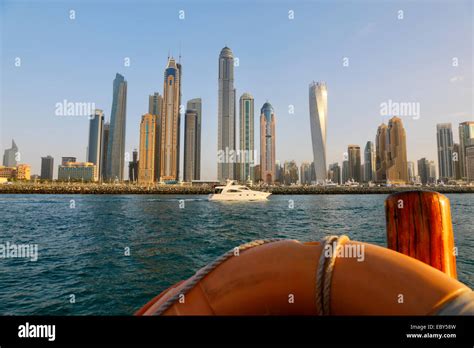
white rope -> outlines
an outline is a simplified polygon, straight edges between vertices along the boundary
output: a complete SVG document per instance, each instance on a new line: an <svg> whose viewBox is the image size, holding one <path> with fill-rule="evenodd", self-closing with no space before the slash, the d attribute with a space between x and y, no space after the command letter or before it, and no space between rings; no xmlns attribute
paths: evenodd
<svg viewBox="0 0 474 348"><path fill-rule="evenodd" d="M343 247L343 243L350 239L344 234L343 236L328 236L323 239L322 248L317 270L316 281L316 309L318 315L330 315L330 297L332 277L335 263L339 250ZM326 250L332 247L329 256L326 256Z"/></svg>
<svg viewBox="0 0 474 348"><path fill-rule="evenodd" d="M345 242L350 240L345 234L341 236L328 236L323 239L322 244L322 248L317 269L316 280L316 309L318 315L330 315L330 294L332 277L337 255ZM175 302L179 300L180 296L184 295L192 289L206 276L224 262L236 254L235 247L221 256L211 263L200 269L194 276L190 278L180 290L160 305L152 315L157 316L161 315L172 306ZM238 246L239 252L258 246L283 240L279 238L274 239L258 240ZM326 255L326 248L333 247L328 258Z"/></svg>
<svg viewBox="0 0 474 348"><path fill-rule="evenodd" d="M234 247L211 263L200 269L193 277L189 279L185 285L179 292L172 296L160 305L156 311L151 315L158 316L162 314L167 310L178 300L179 300L180 296L184 295L197 285L196 284L200 281L207 275L228 259L235 255L236 251ZM241 250L242 251L261 245L279 241L284 240L279 238L273 238L275 239L257 240L238 246L239 254Z"/></svg>

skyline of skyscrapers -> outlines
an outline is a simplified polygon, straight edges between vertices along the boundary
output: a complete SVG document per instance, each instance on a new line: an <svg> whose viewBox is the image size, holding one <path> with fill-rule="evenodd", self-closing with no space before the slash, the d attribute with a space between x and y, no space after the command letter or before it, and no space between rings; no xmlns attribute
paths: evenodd
<svg viewBox="0 0 474 348"><path fill-rule="evenodd" d="M234 87L234 58L232 50L226 46L220 52L218 63L218 138L217 157L218 161L217 168L217 180L224 181L227 179L235 179L235 165L234 161L227 160L227 156L222 156L223 153L228 153L236 150L236 128L235 124L236 120L236 91Z"/></svg>
<svg viewBox="0 0 474 348"><path fill-rule="evenodd" d="M169 57L167 65L164 72L162 117L161 128L161 138L160 181L177 181L179 177L180 141L180 116L181 94L181 66L173 57Z"/></svg>
<svg viewBox="0 0 474 348"><path fill-rule="evenodd" d="M327 120L327 88L325 83L321 82L313 82L309 85L309 106L310 122L312 142L314 162L316 182L323 183L326 179L327 174L326 159L326 142Z"/></svg>
<svg viewBox="0 0 474 348"><path fill-rule="evenodd" d="M113 98L111 111L110 126L107 149L107 158L106 179L112 181L123 181L123 176L125 157L126 114L127 98L127 82L121 74L117 73L113 83Z"/></svg>
<svg viewBox="0 0 474 348"><path fill-rule="evenodd" d="M260 126L260 158L261 178L265 183L270 184L275 181L276 148L275 145L276 139L275 128L276 122L274 110L272 106L268 101L261 107Z"/></svg>
<svg viewBox="0 0 474 348"><path fill-rule="evenodd" d="M396 183L414 182L416 178L414 163L408 168L406 148L406 134L400 117L393 116L387 125L383 124L378 128L375 143L367 142L364 151L364 164L361 160L359 145L349 145L346 168L342 167L343 177L359 182L369 182L373 181ZM179 181L180 134L181 80L182 66L169 56L165 70L163 97L159 92L149 95L148 110L155 120L153 177L150 182L165 181ZM237 158L237 163L230 161L225 163L227 169L233 171L233 179L244 181L255 176L250 164L254 162L253 155L255 150L254 141L254 98L248 93L243 93L240 98L239 121L239 149L235 146L236 140L236 106L234 80L233 54L230 48L224 46L219 57L219 105L218 120L227 132L227 143L234 143L232 147L226 147L226 150L240 150L249 157ZM117 129L122 128L125 132L126 110L127 82L118 72L114 80L112 111L111 124L106 123L103 111L97 108L89 123L89 137L86 157L86 161L96 165L99 177L106 177L105 172L112 166L108 160L117 157L110 154L111 149L121 147L114 143L124 145L125 138L116 135L116 143L111 139L112 133L120 133ZM454 142L451 123L437 124L437 140L439 180L467 179L467 148L474 143L474 122L467 121L459 124L459 144ZM326 168L327 87L325 83L312 81L309 88L310 122L314 162L311 166L313 174L311 182L321 183L335 176L331 168L318 176L318 168ZM200 179L200 150L202 98L188 100L186 112L183 180L188 181ZM264 152L267 159L270 147L274 152L275 144L268 146L266 134L263 143L261 138L261 160ZM12 140L12 148L4 151L4 163L19 151ZM172 168L174 176L161 175L161 168ZM261 165L259 174L263 181L269 176L263 172L267 165ZM123 166L121 166L121 179L117 175L107 179L123 181ZM271 182L277 181L276 168L273 172ZM260 127L261 136L263 128L267 133L268 123ZM217 133L220 140L225 138L221 136L222 126ZM433 176L432 160L430 164L429 173ZM304 161L305 176L302 180L306 182L306 162ZM324 165L315 164L318 158ZM278 161L273 157L273 168ZM111 132L113 122L115 131ZM166 153L169 158L161 157ZM275 137L275 130L270 137ZM143 147L140 143L140 154ZM169 117L168 123L164 115Z"/></svg>

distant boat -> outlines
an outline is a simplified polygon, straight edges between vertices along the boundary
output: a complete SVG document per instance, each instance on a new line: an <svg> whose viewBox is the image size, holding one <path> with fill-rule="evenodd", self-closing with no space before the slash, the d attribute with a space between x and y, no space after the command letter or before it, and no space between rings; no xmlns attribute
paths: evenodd
<svg viewBox="0 0 474 348"><path fill-rule="evenodd" d="M271 193L268 192L256 191L250 189L246 186L242 185L238 185L234 180L228 180L225 186L215 186L215 192L209 196L209 201L260 201L267 200Z"/></svg>
<svg viewBox="0 0 474 348"><path fill-rule="evenodd" d="M351 179L346 181L345 186L354 187L356 187L360 186L358 182L355 182L351 177Z"/></svg>

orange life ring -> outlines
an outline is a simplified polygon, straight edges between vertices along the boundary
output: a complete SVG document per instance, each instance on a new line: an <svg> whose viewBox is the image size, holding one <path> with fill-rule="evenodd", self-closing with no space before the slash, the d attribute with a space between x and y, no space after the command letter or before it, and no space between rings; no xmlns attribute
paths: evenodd
<svg viewBox="0 0 474 348"><path fill-rule="evenodd" d="M318 268L326 250L321 242L302 243L294 240L282 240L240 250L216 265L213 270L197 281L199 273L185 281L179 283L165 291L134 314L139 315L311 315L322 314L318 308L317 295L318 288L317 281ZM342 252L336 257L329 285L328 315L429 315L436 314L454 299L468 296L472 299L472 290L463 284L438 270L415 259L394 251L370 244L352 241L346 241L343 245ZM344 254L345 250L363 250L363 261L354 252L352 256Z"/></svg>

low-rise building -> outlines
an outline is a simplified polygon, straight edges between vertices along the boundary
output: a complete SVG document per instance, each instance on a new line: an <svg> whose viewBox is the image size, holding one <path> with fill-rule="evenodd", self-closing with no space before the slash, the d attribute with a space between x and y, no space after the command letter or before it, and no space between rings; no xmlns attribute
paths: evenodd
<svg viewBox="0 0 474 348"><path fill-rule="evenodd" d="M30 165L26 164L19 164L15 167L12 167L0 166L0 178L10 179L23 180L30 180L31 176L31 169Z"/></svg>
<svg viewBox="0 0 474 348"><path fill-rule="evenodd" d="M58 171L58 181L74 181L93 182L98 181L98 173L97 166L90 162L67 162L63 165L60 165Z"/></svg>

